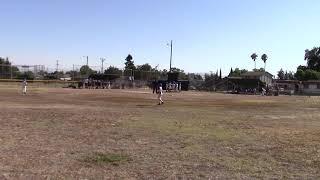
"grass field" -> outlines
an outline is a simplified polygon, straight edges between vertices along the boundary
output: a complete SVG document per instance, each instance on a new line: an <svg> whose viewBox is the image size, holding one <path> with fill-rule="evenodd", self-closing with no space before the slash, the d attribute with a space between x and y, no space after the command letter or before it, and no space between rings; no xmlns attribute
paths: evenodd
<svg viewBox="0 0 320 180"><path fill-rule="evenodd" d="M281 179L320 179L320 97L302 97L288 96L272 97L228 95L209 93L189 92L165 94L165 105L157 106L156 96L147 91L123 90L99 90L47 89L33 88L28 96L21 96L15 88L8 89L0 88L0 179L126 179Z"/></svg>

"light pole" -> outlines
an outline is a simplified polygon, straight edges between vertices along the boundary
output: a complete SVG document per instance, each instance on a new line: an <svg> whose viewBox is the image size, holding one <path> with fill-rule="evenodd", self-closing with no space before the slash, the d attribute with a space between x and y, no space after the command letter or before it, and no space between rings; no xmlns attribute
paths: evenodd
<svg viewBox="0 0 320 180"><path fill-rule="evenodd" d="M101 74L105 73L103 72L104 68L104 61L107 59L103 58L100 58L101 62Z"/></svg>
<svg viewBox="0 0 320 180"><path fill-rule="evenodd" d="M82 56L86 58L86 64L88 67L88 56Z"/></svg>
<svg viewBox="0 0 320 180"><path fill-rule="evenodd" d="M170 47L171 51L170 52L170 68L169 72L171 72L172 68L172 60L173 46L173 42L171 39ZM169 42L167 45L169 46Z"/></svg>
<svg viewBox="0 0 320 180"><path fill-rule="evenodd" d="M88 60L88 56L82 56L86 58L86 67L87 65L86 70L86 74L88 77L89 73L88 70L89 72Z"/></svg>

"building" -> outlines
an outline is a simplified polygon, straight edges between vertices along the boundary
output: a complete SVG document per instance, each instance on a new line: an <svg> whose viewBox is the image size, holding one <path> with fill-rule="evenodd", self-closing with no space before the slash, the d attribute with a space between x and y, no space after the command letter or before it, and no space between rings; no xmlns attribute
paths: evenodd
<svg viewBox="0 0 320 180"><path fill-rule="evenodd" d="M281 90L279 91L287 95L290 91L291 93L289 94L293 94L312 95L320 95L320 81L318 80L298 81L300 80L282 80L276 79L278 80L274 80L274 86L276 86Z"/></svg>
<svg viewBox="0 0 320 180"><path fill-rule="evenodd" d="M255 89L255 90L259 91L262 87L271 87L273 82L273 75L268 72L264 72L258 71L259 72L250 71L252 72L247 72L242 74L238 77L228 77L229 83L229 87L228 89L230 90L230 83L232 87L231 88L233 90L242 91L242 92Z"/></svg>
<svg viewBox="0 0 320 180"><path fill-rule="evenodd" d="M310 80L306 81L302 81L301 83L302 85L302 92L303 94L314 95L320 95L320 81L318 80Z"/></svg>

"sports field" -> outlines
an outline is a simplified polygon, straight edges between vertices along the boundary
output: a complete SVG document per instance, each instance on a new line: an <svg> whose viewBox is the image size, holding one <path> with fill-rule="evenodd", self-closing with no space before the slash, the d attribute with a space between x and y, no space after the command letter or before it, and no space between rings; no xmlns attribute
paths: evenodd
<svg viewBox="0 0 320 180"><path fill-rule="evenodd" d="M320 179L320 97L304 97L288 96L272 97L229 95L211 93L189 92L164 94L165 104L158 107L156 97L151 91L123 90L82 90L46 88L32 88L28 96L21 96L18 89L1 87L0 95L0 179L126 179L280 179Z"/></svg>

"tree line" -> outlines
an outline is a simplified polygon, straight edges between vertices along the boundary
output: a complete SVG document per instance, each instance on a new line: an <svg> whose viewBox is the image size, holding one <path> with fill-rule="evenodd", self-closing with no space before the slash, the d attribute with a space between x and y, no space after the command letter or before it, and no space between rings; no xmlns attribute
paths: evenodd
<svg viewBox="0 0 320 180"><path fill-rule="evenodd" d="M293 71L288 72L284 72L281 68L279 72L278 70L278 79L285 80L297 80L301 81L312 80L320 80L320 47L314 47L314 48L310 50L308 49L305 50L305 54L304 59L306 61L306 65L302 65L298 66L296 72L291 72Z"/></svg>

